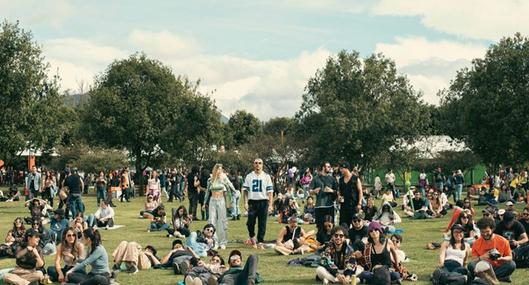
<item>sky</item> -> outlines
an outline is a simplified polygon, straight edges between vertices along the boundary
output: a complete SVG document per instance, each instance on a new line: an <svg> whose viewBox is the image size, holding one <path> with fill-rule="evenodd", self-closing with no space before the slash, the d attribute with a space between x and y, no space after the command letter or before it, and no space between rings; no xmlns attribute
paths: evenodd
<svg viewBox="0 0 529 285"><path fill-rule="evenodd" d="M88 90L97 75L103 73L110 63L127 57L136 52L143 52L171 67L175 75L183 75L194 81L201 80L200 91L212 97L223 114L228 117L237 110L247 110L263 120L281 116L293 116L299 109L306 84L325 63L326 59L342 50L358 51L363 58L375 53L381 53L394 60L400 73L405 74L415 89L422 92L424 102L439 104L438 91L448 87L458 70L471 65L472 58L483 58L488 47L503 37L519 32L529 35L529 1L517 0L447 0L443 1L429 0L240 0L208 1L204 0L184 1L128 1L0 0L0 20L19 21L22 28L32 31L34 38L42 47L45 58L50 64L50 74L58 74L61 78L61 89L73 93Z"/></svg>

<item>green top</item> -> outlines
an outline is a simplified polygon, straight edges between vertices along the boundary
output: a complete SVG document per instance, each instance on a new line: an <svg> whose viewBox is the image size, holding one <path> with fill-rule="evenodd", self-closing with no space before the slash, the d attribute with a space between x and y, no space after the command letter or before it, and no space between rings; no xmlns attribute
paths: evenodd
<svg viewBox="0 0 529 285"><path fill-rule="evenodd" d="M211 194L211 192L226 192L226 195L228 199L228 201L231 201L231 192L236 190L230 180L226 177L222 177L224 178L219 178L213 181L212 178L208 179L207 188L207 189L204 200L208 201L209 197Z"/></svg>

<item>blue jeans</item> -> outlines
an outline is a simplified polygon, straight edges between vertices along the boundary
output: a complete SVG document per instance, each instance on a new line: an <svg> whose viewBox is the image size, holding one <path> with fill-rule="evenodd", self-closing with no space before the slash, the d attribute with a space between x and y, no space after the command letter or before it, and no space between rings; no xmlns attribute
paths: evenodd
<svg viewBox="0 0 529 285"><path fill-rule="evenodd" d="M240 197L240 191L235 191L232 195L232 202L231 200L232 206L232 216L233 218L237 218L240 214L240 209L239 205Z"/></svg>
<svg viewBox="0 0 529 285"><path fill-rule="evenodd" d="M195 232L191 232L189 236L186 240L186 245L192 249L198 256L203 257L207 256L208 247L209 246L204 243L200 243L196 241L197 237L197 233Z"/></svg>
<svg viewBox="0 0 529 285"><path fill-rule="evenodd" d="M70 195L69 198L70 210L72 214L72 218L75 218L78 212L84 213L85 208L81 198L81 196L76 196Z"/></svg>
<svg viewBox="0 0 529 285"><path fill-rule="evenodd" d="M370 271L362 271L358 277L362 280L365 280L366 284L370 284L374 276L374 273ZM399 273L398 272L390 271L390 275L392 283L393 282L399 280L400 280L401 277Z"/></svg>
<svg viewBox="0 0 529 285"><path fill-rule="evenodd" d="M97 206L99 207L101 199L104 201L106 201L106 190L104 186L97 186L96 194L97 200Z"/></svg>
<svg viewBox="0 0 529 285"><path fill-rule="evenodd" d="M456 184L455 187L455 200L454 202L462 200L462 193L463 185L461 184Z"/></svg>
<svg viewBox="0 0 529 285"><path fill-rule="evenodd" d="M444 266L447 271L450 272L455 272L460 273L467 276L468 272L469 271L458 262L454 260L445 260L444 262Z"/></svg>
<svg viewBox="0 0 529 285"><path fill-rule="evenodd" d="M502 263L499 267L493 267L493 269L497 278L503 278L511 276L514 271L516 268L516 263L513 261L508 261L510 262L506 262ZM473 280L474 279L475 269L477 262L470 262L468 265L469 276L469 280ZM487 261L482 261L485 262Z"/></svg>

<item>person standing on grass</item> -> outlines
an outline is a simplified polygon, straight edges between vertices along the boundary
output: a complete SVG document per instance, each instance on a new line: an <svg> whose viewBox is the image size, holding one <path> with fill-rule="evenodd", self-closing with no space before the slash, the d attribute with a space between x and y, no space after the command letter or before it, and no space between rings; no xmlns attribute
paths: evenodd
<svg viewBox="0 0 529 285"><path fill-rule="evenodd" d="M248 230L249 238L245 243L249 245L256 246L258 242L262 245L266 231L267 214L273 212L273 185L271 177L263 171L263 160L259 158L256 158L253 163L254 171L253 171L247 175L243 185L243 197L245 208L248 212L247 228ZM258 228L257 241L255 238L255 228L256 220L258 220Z"/></svg>
<svg viewBox="0 0 529 285"><path fill-rule="evenodd" d="M96 180L96 188L97 206L99 207L101 200L106 201L106 190L107 182L105 178L105 175L103 171L100 171L98 178Z"/></svg>
<svg viewBox="0 0 529 285"><path fill-rule="evenodd" d="M340 214L340 218L339 225L346 224L349 228L352 223L352 219L355 214L361 211L363 195L362 187L360 179L355 175L351 172L351 168L349 163L345 162L340 165L340 171L342 175L339 180L339 188Z"/></svg>
<svg viewBox="0 0 529 285"><path fill-rule="evenodd" d="M215 225L221 249L225 250L227 243L227 231L228 227L227 222L227 213L226 199L231 202L231 195L232 191L235 191L234 187L223 171L223 167L222 164L216 164L212 170L212 176L208 181L205 196L205 202L208 206L209 214L209 218L208 222ZM202 206L205 210L206 205Z"/></svg>
<svg viewBox="0 0 529 285"><path fill-rule="evenodd" d="M199 167L197 166L193 166L190 173L188 174L186 178L187 182L187 189L186 191L188 195L189 203L189 214L192 216L193 220L198 220L197 215L197 208L199 195L198 188L200 186L199 173Z"/></svg>
<svg viewBox="0 0 529 285"><path fill-rule="evenodd" d="M334 207L334 203L336 199L337 191L338 188L336 180L332 175L333 171L331 166L329 162L323 162L320 174L313 179L311 186L310 195L316 195L315 216L315 220L318 231L323 230L324 217L328 216L332 217L332 221L334 224L334 218L335 214Z"/></svg>
<svg viewBox="0 0 529 285"><path fill-rule="evenodd" d="M70 212L71 210L72 218L76 216L78 212L84 213L85 208L81 196L84 185L83 181L79 175L77 168L73 168L73 173L66 178L64 182L64 186L69 188L68 197L68 201Z"/></svg>
<svg viewBox="0 0 529 285"><path fill-rule="evenodd" d="M33 165L30 173L28 173L25 179L25 187L27 191L28 195L26 196L26 200L30 200L36 197L38 197L37 196L41 189L41 175L37 170L37 166Z"/></svg>

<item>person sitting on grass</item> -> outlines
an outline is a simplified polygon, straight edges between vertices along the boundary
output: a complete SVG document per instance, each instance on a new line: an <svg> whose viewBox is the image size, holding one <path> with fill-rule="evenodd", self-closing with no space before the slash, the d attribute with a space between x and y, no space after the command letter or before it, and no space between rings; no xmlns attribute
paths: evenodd
<svg viewBox="0 0 529 285"><path fill-rule="evenodd" d="M390 238L393 243L400 262L409 262L409 259L405 252L401 249L402 244L403 240L402 236L398 234L393 234Z"/></svg>
<svg viewBox="0 0 529 285"><path fill-rule="evenodd" d="M401 218L398 214L389 203L385 202L384 202L382 206L377 212L371 221L375 221L385 227L393 227L397 224L401 223Z"/></svg>
<svg viewBox="0 0 529 285"><path fill-rule="evenodd" d="M5 257L14 258L16 253L22 244L24 240L25 235L26 231L22 218L18 217L13 221L13 226L11 230L9 230L6 236L4 244L0 245L0 257Z"/></svg>
<svg viewBox="0 0 529 285"><path fill-rule="evenodd" d="M4 282L16 285L38 285L45 277L43 273L40 269L45 265L41 249L38 245L40 237L39 232L33 229L30 229L26 232L23 244L16 254L16 265L15 269L4 275Z"/></svg>
<svg viewBox="0 0 529 285"><path fill-rule="evenodd" d="M88 224L84 219L84 214L80 212L78 212L76 217L70 222L70 227L74 228L78 238L81 239L83 231L89 228Z"/></svg>
<svg viewBox="0 0 529 285"><path fill-rule="evenodd" d="M428 199L429 203L427 213L431 216L435 218L439 218L443 217L447 213L442 200L441 199L438 192L434 191L433 193L429 193L428 195Z"/></svg>
<svg viewBox="0 0 529 285"><path fill-rule="evenodd" d="M148 194L146 198L146 202L144 204L144 208L141 212L140 210L140 216L146 219L152 220L154 215L154 210L159 206L157 201L155 200L154 199L152 194Z"/></svg>
<svg viewBox="0 0 529 285"><path fill-rule="evenodd" d="M283 255L288 255L298 253L304 254L302 253L309 248L304 246L302 243L302 239L305 235L304 231L297 223L297 216L291 216L288 220L288 225L282 228L278 236L275 247L275 251Z"/></svg>
<svg viewBox="0 0 529 285"><path fill-rule="evenodd" d="M63 217L65 214L64 210L59 208L54 211L54 216L50 223L50 229L52 233L55 238L55 243L57 244L61 242L62 235L63 231L67 229L69 227L69 223L67 219Z"/></svg>
<svg viewBox="0 0 529 285"><path fill-rule="evenodd" d="M32 222L32 229L38 232L40 237L39 242L39 246L42 250L42 254L46 256L55 254L56 250L56 247L54 237L53 237L51 232L45 228L40 220L36 220Z"/></svg>
<svg viewBox="0 0 529 285"><path fill-rule="evenodd" d="M475 275L475 269L480 262L490 264L495 274L500 281L506 282L510 282L512 274L516 268L516 264L513 262L513 258L509 243L509 241L500 235L494 233L496 226L495 220L487 217L481 219L476 223L481 233L481 235L474 243L472 247L472 262L469 263L468 267L470 280L472 280Z"/></svg>
<svg viewBox="0 0 529 285"><path fill-rule="evenodd" d="M414 196L405 207L404 211L407 216L412 218L415 219L428 219L432 217L426 212L428 208L426 199L424 199L421 195L420 191L415 191Z"/></svg>
<svg viewBox="0 0 529 285"><path fill-rule="evenodd" d="M126 263L125 264L127 268L126 272L132 274L136 273L140 270L145 270L150 268L155 265L159 265L160 263L159 259L156 256L157 251L152 246L148 246L144 249L136 242L121 241L117 248L113 251L112 255L114 263L112 270L115 271L119 271L122 263Z"/></svg>
<svg viewBox="0 0 529 285"><path fill-rule="evenodd" d="M375 205L374 197L372 196L368 196L366 205L362 208L362 210L364 213L364 219L367 221L371 222L373 218L376 214L378 211L377 207Z"/></svg>
<svg viewBox="0 0 529 285"><path fill-rule="evenodd" d="M164 205L162 204L157 207L153 212L153 216L152 216L148 232L157 231L162 231L168 228L169 226L166 222L166 213Z"/></svg>
<svg viewBox="0 0 529 285"><path fill-rule="evenodd" d="M31 224L33 220L44 220L47 216L45 211L47 203L47 201L37 198L33 198L33 199L26 201L24 204L25 207L28 207L31 216L30 217L26 217L25 220L27 224Z"/></svg>
<svg viewBox="0 0 529 285"><path fill-rule="evenodd" d="M402 278L400 274L401 268L400 269L401 264L394 245L390 239L386 239L384 235L384 231L381 225L376 222L370 222L368 229L369 238L364 250L357 255L358 258L365 271L359 274L359 278L369 284L379 284L381 278L387 281L395 282L399 283Z"/></svg>
<svg viewBox="0 0 529 285"><path fill-rule="evenodd" d="M208 252L209 251L217 248L217 243L214 237L215 233L215 229L214 225L210 224L206 224L201 231L192 232L188 238L186 239L186 243L187 247L193 250L199 257L207 256Z"/></svg>
<svg viewBox="0 0 529 285"><path fill-rule="evenodd" d="M303 220L305 223L314 224L315 222L315 206L314 201L312 196L309 196L306 200L305 206L304 207Z"/></svg>
<svg viewBox="0 0 529 285"><path fill-rule="evenodd" d="M49 266L47 271L50 277L51 281L65 283L65 276L66 272L75 266L78 261L84 260L85 256L85 249L83 243L79 240L74 228L69 227L67 230L63 231L62 241L57 247L57 253L55 258L55 262L54 266ZM84 269L79 269L79 272L84 273ZM61 268L61 262L64 262L64 266Z"/></svg>
<svg viewBox="0 0 529 285"><path fill-rule="evenodd" d="M385 203L389 203L392 207L396 207L397 206L397 202L396 202L391 190L388 188L387 190L386 188L381 197L383 205Z"/></svg>
<svg viewBox="0 0 529 285"><path fill-rule="evenodd" d="M361 217L360 214L354 214L352 220L352 224L348 231L348 233L349 243L354 246L354 248L358 250L362 250L364 247L364 242L367 242L368 234L368 228L364 223L364 222Z"/></svg>
<svg viewBox="0 0 529 285"><path fill-rule="evenodd" d="M70 269L65 274L68 284L93 285L109 285L111 276L109 269L108 256L106 251L101 242L101 237L99 231L89 228L83 232L85 246L90 248L87 258L77 263ZM82 270L90 264L91 270L88 274L83 273Z"/></svg>
<svg viewBox="0 0 529 285"><path fill-rule="evenodd" d="M100 206L97 210L93 216L89 216L88 221L88 225L91 227L105 228L107 229L114 226L114 218L115 214L113 208L108 205L106 201L101 201Z"/></svg>
<svg viewBox="0 0 529 285"><path fill-rule="evenodd" d="M449 272L455 272L459 273L463 275L467 275L468 271L465 267L467 262L471 256L471 249L469 245L464 242L464 228L461 224L456 224L452 226L450 233L450 240L442 242L440 249L439 263L439 267L443 267Z"/></svg>
<svg viewBox="0 0 529 285"><path fill-rule="evenodd" d="M243 284L252 285L256 284L260 282L260 278L257 272L258 264L258 256L255 254L250 255L245 264L243 268L242 263L242 253L238 250L231 250L229 257L229 264L230 268L220 276L216 282L212 281L209 285L236 285Z"/></svg>
<svg viewBox="0 0 529 285"><path fill-rule="evenodd" d="M191 223L191 220L184 205L182 205L176 209L174 207L172 210L172 222L173 228L167 228L168 236L169 237L173 236L177 238L182 238L190 236L189 224Z"/></svg>
<svg viewBox="0 0 529 285"><path fill-rule="evenodd" d="M187 272L184 280L186 285L197 285L208 284L216 282L223 273L227 271L224 261L220 255L214 254L211 258L211 260L209 264L197 258L191 258L190 262L191 268Z"/></svg>
<svg viewBox="0 0 529 285"><path fill-rule="evenodd" d="M331 230L332 239L324 247L322 251L320 265L316 269L317 279L321 280L325 284L331 283L350 284L352 276L355 274L359 274L362 270L361 266L357 266L356 260L354 254L355 250L347 242L347 229L340 226L336 226Z"/></svg>
<svg viewBox="0 0 529 285"><path fill-rule="evenodd" d="M334 227L334 220L332 216L328 215L326 215L323 220L323 226L320 230L319 228L318 231L316 235L316 239L318 243L322 246L328 242L332 239L332 233L331 235L332 230Z"/></svg>

